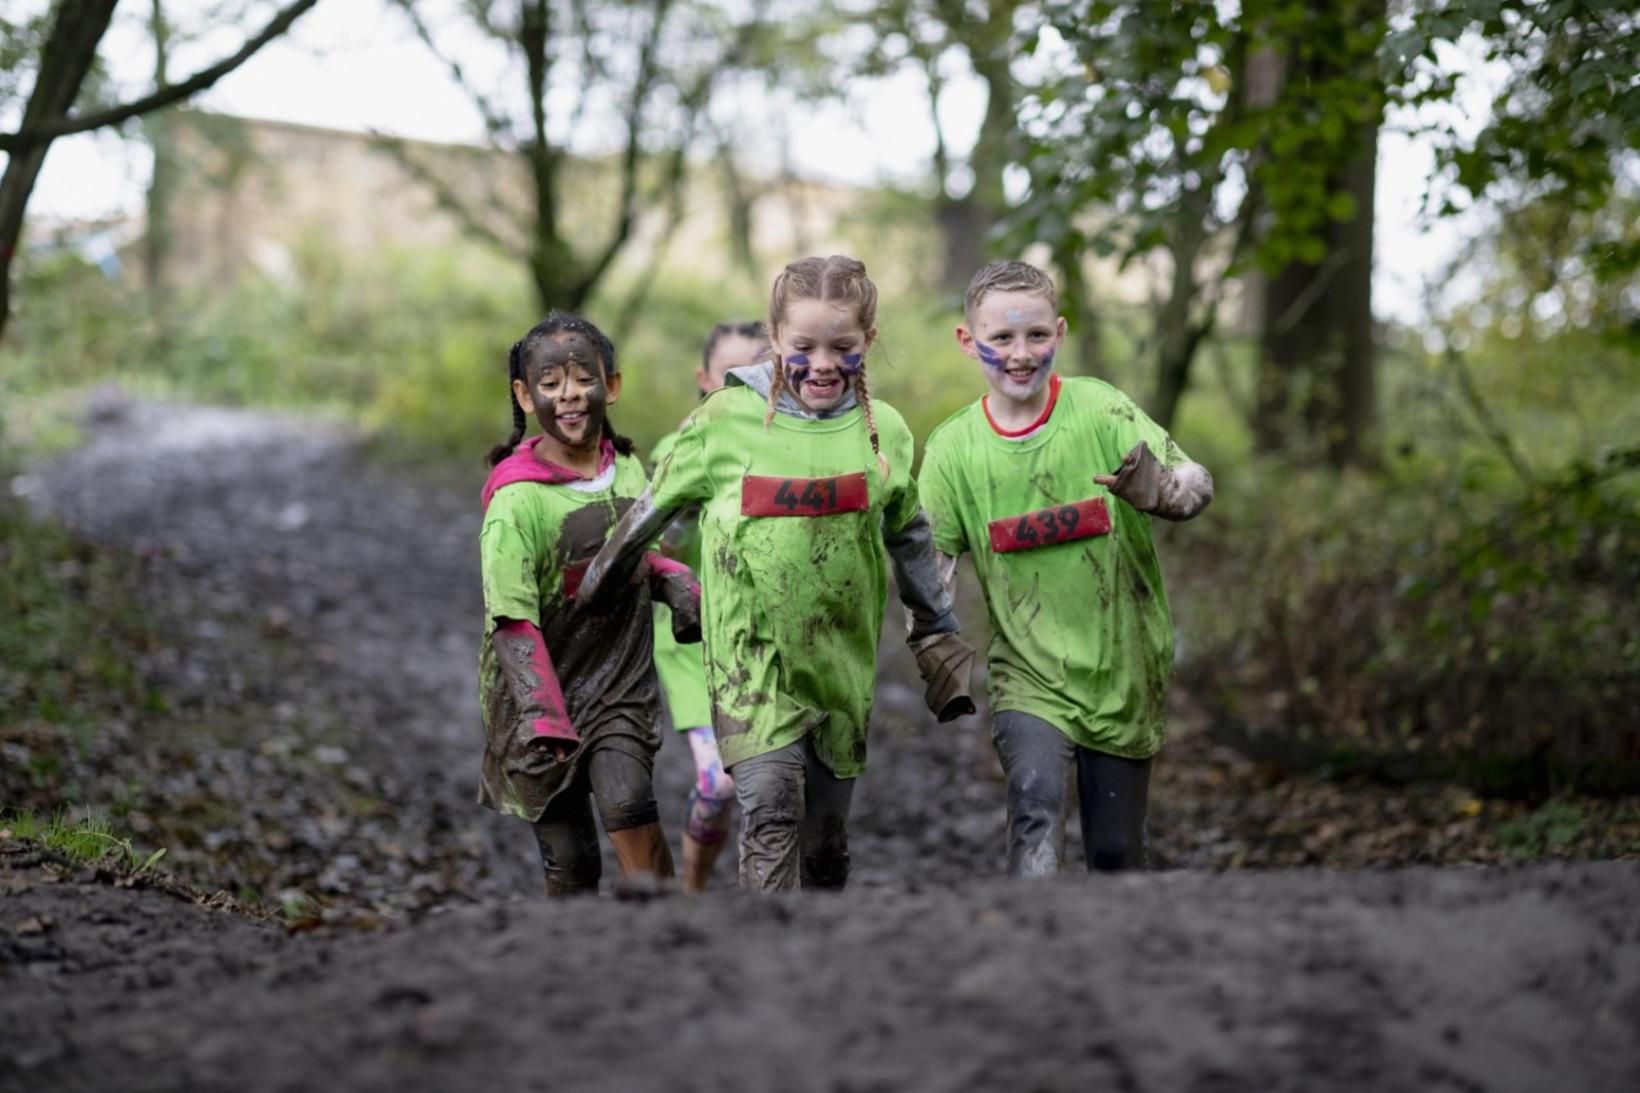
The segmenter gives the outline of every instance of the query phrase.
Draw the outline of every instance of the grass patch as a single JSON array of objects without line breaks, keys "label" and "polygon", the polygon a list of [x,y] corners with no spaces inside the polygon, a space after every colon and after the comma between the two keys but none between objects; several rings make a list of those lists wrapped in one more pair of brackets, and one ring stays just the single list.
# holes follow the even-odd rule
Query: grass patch
[{"label": "grass patch", "polygon": [[145,854],[137,849],[132,840],[116,834],[108,820],[86,809],[80,816],[63,809],[44,817],[32,812],[22,811],[0,816],[0,837],[34,843],[51,852],[80,864],[109,864],[124,872],[141,874],[153,869],[168,852],[162,847]]}]

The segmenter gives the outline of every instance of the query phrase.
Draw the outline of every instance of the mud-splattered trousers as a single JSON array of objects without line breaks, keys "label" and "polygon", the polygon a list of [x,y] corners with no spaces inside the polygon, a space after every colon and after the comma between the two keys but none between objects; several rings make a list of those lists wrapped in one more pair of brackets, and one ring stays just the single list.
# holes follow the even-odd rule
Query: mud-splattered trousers
[{"label": "mud-splattered trousers", "polygon": [[782,891],[800,888],[842,889],[849,875],[847,824],[855,780],[837,778],[817,757],[811,739],[805,738],[783,748],[744,760],[734,767],[737,797],[743,810],[743,831],[740,848],[739,875],[741,888],[757,891]]},{"label": "mud-splattered trousers", "polygon": [[1088,871],[1142,869],[1146,864],[1146,812],[1152,759],[1128,759],[1077,746],[1063,732],[1040,718],[1014,711],[1002,711],[993,718],[993,740],[1004,769],[1007,786],[1007,871],[1012,876],[1043,877],[1056,875],[1064,855],[1066,793],[1073,770],[1077,781],[1081,827]]}]

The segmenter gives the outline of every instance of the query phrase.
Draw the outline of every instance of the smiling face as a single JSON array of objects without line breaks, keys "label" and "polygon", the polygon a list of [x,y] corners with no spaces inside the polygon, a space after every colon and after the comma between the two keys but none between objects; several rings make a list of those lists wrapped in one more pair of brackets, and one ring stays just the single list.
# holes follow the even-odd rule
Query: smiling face
[{"label": "smiling face", "polygon": [[1028,291],[995,291],[986,294],[974,307],[969,324],[957,327],[957,338],[964,352],[980,362],[989,388],[998,397],[1017,403],[1033,403],[1043,395],[1057,353],[1066,335],[1066,321],[1056,314],[1055,305],[1043,295]]},{"label": "smiling face", "polygon": [[618,400],[621,384],[620,376],[606,377],[597,348],[590,338],[576,331],[562,331],[540,338],[530,347],[525,362],[526,380],[513,380],[514,394],[525,413],[534,415],[548,438],[572,452],[594,449],[602,435],[607,408]]},{"label": "smiling face", "polygon": [[865,355],[877,334],[875,328],[863,328],[854,308],[817,299],[791,300],[774,333],[774,347],[785,374],[785,385],[805,408],[817,413],[832,408],[843,398],[851,382],[862,371]]}]

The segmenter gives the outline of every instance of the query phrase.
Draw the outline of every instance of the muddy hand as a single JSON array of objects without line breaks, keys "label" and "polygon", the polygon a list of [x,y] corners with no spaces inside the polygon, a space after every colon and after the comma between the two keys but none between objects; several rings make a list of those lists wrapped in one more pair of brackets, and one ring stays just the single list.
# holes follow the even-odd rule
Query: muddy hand
[{"label": "muddy hand", "polygon": [[532,740],[530,745],[533,750],[546,752],[554,762],[560,763],[567,762],[574,754],[580,743],[578,739],[550,736],[537,736]]}]

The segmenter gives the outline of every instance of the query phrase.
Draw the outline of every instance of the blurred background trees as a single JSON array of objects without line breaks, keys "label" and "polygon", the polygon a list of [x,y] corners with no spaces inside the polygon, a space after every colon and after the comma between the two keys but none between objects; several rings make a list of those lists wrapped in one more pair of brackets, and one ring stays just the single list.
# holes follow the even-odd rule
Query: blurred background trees
[{"label": "blurred background trees", "polygon": [[[949,337],[968,275],[986,257],[1023,256],[1055,269],[1076,345],[1061,361],[1129,390],[1220,478],[1220,499],[1195,526],[1162,531],[1182,625],[1181,674],[1230,740],[1292,762],[1486,779],[1501,787],[1640,782],[1640,736],[1621,712],[1640,707],[1635,437],[1640,429],[1640,24],[1631,5],[1610,0],[1252,0],[1207,4],[1086,0],[834,0],[821,6],[720,0],[383,0],[380,32],[437,64],[477,116],[480,138],[458,148],[391,134],[330,134],[173,108],[205,64],[177,64],[176,48],[212,31],[251,44],[309,4],[44,1],[0,7],[1,235],[17,265],[17,318],[0,343],[7,435],[36,448],[73,439],[54,402],[110,378],[141,392],[342,412],[430,458],[475,457],[507,427],[499,407],[505,346],[546,307],[581,308],[618,334],[631,393],[619,408],[622,428],[644,443],[671,429],[692,404],[694,354],[713,320],[761,314],[772,274],[797,253],[838,249],[863,256],[883,290],[874,390],[901,407],[919,437],[981,389]],[[146,216],[127,226],[53,224],[19,235],[30,183],[54,135],[136,118],[119,130],[153,147]],[[864,182],[873,152],[845,139],[843,120],[889,113],[926,119],[918,169]],[[1419,164],[1428,245],[1385,219],[1385,165]],[[1417,303],[1387,306],[1381,285],[1437,239],[1451,257]],[[121,18],[145,46],[141,65],[95,50]],[[276,220],[284,233],[209,261],[226,238]],[[795,165],[806,151],[850,169],[807,177]]]}]

